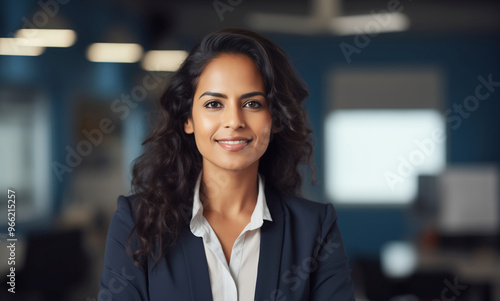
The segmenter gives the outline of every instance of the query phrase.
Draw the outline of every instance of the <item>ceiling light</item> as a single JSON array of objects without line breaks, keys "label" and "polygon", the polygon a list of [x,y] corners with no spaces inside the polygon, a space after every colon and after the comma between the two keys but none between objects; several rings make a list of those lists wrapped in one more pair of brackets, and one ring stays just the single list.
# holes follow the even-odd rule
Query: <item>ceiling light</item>
[{"label": "ceiling light", "polygon": [[23,56],[36,56],[40,55],[45,51],[45,47],[35,47],[23,45],[23,40],[15,38],[0,38],[0,55]]},{"label": "ceiling light", "polygon": [[129,63],[133,63],[138,62],[141,58],[143,54],[143,49],[141,45],[134,43],[94,43],[89,46],[87,50],[87,57],[89,61],[96,62],[106,62]]},{"label": "ceiling light", "polygon": [[53,47],[69,47],[73,45],[76,41],[76,33],[74,30],[66,29],[21,29],[16,32],[15,37],[21,40],[23,45],[28,46]]},{"label": "ceiling light", "polygon": [[383,32],[388,32],[403,31],[409,28],[409,18],[405,15],[401,13],[381,13],[375,14],[376,13],[368,15],[342,16],[331,19],[330,24],[330,29],[335,33],[341,35],[372,34],[377,34]]},{"label": "ceiling light", "polygon": [[152,71],[169,71],[173,72],[177,70],[188,55],[187,51],[179,50],[153,50],[147,52],[142,62],[142,66],[145,70]]}]

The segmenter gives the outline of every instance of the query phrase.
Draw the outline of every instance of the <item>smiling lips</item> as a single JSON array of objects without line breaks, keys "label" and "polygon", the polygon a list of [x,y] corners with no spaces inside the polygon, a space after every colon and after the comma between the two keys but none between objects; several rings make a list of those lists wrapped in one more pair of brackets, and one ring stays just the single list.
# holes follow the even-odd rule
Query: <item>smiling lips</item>
[{"label": "smiling lips", "polygon": [[247,139],[243,137],[235,137],[233,138],[227,138],[219,140],[216,140],[219,145],[224,149],[230,151],[238,151],[244,148],[252,141],[251,139]]}]

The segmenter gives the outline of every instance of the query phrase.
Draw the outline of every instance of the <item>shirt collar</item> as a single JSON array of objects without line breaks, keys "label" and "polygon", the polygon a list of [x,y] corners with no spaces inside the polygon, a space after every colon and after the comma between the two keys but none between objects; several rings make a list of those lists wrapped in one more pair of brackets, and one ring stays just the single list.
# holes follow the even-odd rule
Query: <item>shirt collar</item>
[{"label": "shirt collar", "polygon": [[[249,225],[248,230],[253,230],[258,228],[262,226],[264,220],[273,221],[266,201],[264,186],[264,177],[258,172],[258,193],[257,202],[251,217],[251,220]],[[203,206],[200,199],[200,190],[202,171],[200,171],[196,183],[194,190],[193,204],[192,211],[192,217],[190,223],[190,228],[193,234],[197,236],[202,236],[203,232],[208,230],[203,222],[204,218],[203,213]]]}]

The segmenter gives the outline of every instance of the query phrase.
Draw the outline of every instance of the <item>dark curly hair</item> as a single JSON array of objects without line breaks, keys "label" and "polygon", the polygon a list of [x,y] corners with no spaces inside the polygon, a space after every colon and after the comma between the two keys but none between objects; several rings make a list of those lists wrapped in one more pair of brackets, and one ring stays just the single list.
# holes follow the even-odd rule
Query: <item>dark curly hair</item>
[{"label": "dark curly hair", "polygon": [[198,175],[202,169],[202,157],[197,148],[194,137],[185,133],[183,127],[186,120],[191,117],[193,100],[199,77],[209,62],[220,54],[226,53],[246,55],[252,59],[262,74],[272,118],[272,129],[276,131],[266,151],[260,159],[258,170],[264,177],[266,186],[270,185],[283,195],[294,196],[301,196],[302,177],[298,169],[300,163],[308,163],[313,173],[313,182],[315,182],[314,169],[312,159],[313,151],[312,138],[307,116],[302,104],[309,95],[307,87],[300,78],[283,50],[269,39],[257,33],[239,28],[226,28],[207,35],[191,51],[177,72],[173,74],[164,93],[160,99],[157,120],[152,132],[143,143],[146,147],[145,152],[134,161],[132,185],[132,191],[134,195],[136,222],[128,238],[128,249],[130,253],[130,240],[134,231],[137,237],[138,249],[132,254],[135,264],[145,267],[149,256],[154,260],[156,266],[162,256],[174,245],[181,231],[189,227],[195,186]]}]

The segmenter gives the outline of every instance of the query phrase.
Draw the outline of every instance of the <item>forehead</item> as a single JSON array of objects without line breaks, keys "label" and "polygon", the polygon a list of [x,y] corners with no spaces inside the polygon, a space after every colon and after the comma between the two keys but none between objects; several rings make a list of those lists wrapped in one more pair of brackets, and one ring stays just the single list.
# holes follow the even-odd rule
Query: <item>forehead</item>
[{"label": "forehead", "polygon": [[249,90],[247,89],[258,90],[264,92],[264,82],[260,71],[251,58],[242,54],[221,54],[212,60],[205,68],[200,76],[196,93],[203,93],[203,90],[217,90],[217,92],[232,90]]}]

